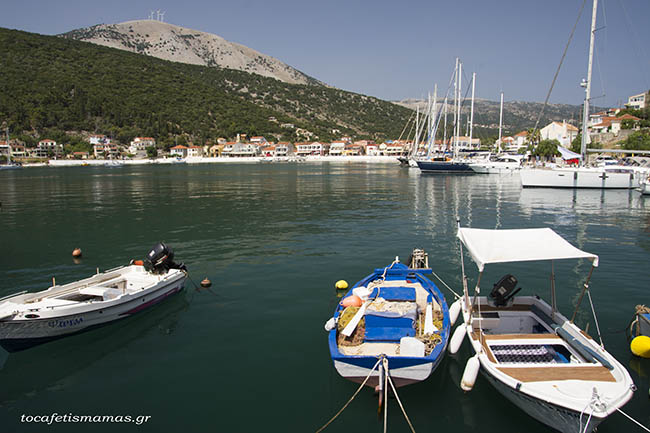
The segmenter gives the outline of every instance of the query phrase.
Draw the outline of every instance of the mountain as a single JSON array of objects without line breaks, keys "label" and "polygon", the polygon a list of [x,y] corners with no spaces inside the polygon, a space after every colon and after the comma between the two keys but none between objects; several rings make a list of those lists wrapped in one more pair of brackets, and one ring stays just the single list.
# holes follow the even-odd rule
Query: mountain
[{"label": "mountain", "polygon": [[321,84],[317,80],[274,58],[237,43],[230,42],[219,36],[201,31],[186,28],[155,20],[137,20],[114,24],[102,24],[75,30],[59,35],[65,38],[93,43],[171,61],[213,67],[219,67],[253,73],[292,84]]},{"label": "mountain", "polygon": [[43,138],[51,138],[64,143],[83,133],[105,134],[124,144],[136,136],[149,136],[166,146],[171,143],[189,141],[196,143],[214,142],[218,137],[233,138],[239,133],[265,136],[270,140],[331,140],[345,135],[378,140],[397,137],[411,114],[409,110],[386,101],[317,84],[290,84],[276,79],[237,70],[173,62],[66,38],[42,35],[0,28],[0,95],[0,119],[7,122],[12,135],[20,135],[22,140],[30,144]]}]

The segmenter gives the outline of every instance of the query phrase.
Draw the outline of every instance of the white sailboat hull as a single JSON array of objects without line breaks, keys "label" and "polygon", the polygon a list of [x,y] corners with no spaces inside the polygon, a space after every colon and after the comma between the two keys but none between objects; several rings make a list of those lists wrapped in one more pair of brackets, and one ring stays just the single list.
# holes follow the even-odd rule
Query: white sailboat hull
[{"label": "white sailboat hull", "polygon": [[615,169],[595,168],[527,168],[520,171],[522,186],[527,187],[568,188],[620,189],[628,189],[635,188],[638,184],[634,172],[630,171],[619,172]]}]

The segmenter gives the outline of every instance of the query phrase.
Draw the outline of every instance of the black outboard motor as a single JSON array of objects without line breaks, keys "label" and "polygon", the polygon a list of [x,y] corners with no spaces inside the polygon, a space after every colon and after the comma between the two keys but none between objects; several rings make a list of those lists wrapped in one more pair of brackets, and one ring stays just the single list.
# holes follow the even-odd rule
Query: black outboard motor
[{"label": "black outboard motor", "polygon": [[177,264],[173,261],[174,253],[170,247],[161,242],[156,244],[147,255],[144,264],[146,270],[153,273],[164,273],[171,269],[177,269],[186,270],[184,263]]},{"label": "black outboard motor", "polygon": [[512,274],[507,274],[500,279],[494,286],[489,296],[489,300],[493,302],[495,306],[499,307],[506,306],[513,296],[521,290],[521,288],[515,289],[518,281]]}]

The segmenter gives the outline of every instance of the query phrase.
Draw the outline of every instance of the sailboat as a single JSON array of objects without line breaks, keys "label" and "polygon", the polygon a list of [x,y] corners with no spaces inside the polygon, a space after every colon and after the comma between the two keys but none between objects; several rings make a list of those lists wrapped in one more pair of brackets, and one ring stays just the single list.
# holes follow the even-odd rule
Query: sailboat
[{"label": "sailboat", "polygon": [[526,168],[520,171],[522,187],[581,188],[618,189],[629,189],[637,187],[639,183],[638,175],[632,167],[619,166],[591,167],[586,165],[587,160],[586,151],[589,138],[589,129],[588,125],[592,75],[593,56],[597,14],[597,0],[594,0],[593,5],[590,39],[587,79],[582,84],[585,88],[586,94],[584,102],[584,107],[582,123],[581,162],[579,167]]},{"label": "sailboat", "polygon": [[[589,290],[589,281],[593,271],[598,265],[598,256],[581,250],[573,246],[550,228],[506,230],[491,230],[459,227],[457,235],[461,242],[461,264],[464,294],[457,302],[462,310],[463,323],[458,326],[453,335],[449,347],[451,352],[455,354],[466,335],[475,353],[467,363],[461,384],[465,391],[471,390],[480,370],[491,384],[505,397],[532,417],[554,429],[567,433],[590,433],[606,418],[628,402],[633,395],[634,385],[628,372],[604,347],[602,340],[598,343],[571,320],[560,313],[557,309],[554,261],[569,259],[588,259],[592,265],[578,303]],[[493,263],[529,262],[530,261],[551,261],[550,304],[536,295],[516,296],[521,289],[515,276],[507,274],[496,283],[488,296],[479,296],[481,279],[485,265]],[[468,250],[479,271],[474,295],[470,296],[463,260],[463,246]],[[452,305],[451,310],[459,308]]]},{"label": "sailboat", "polygon": [[[463,173],[465,174],[474,173],[470,166],[471,160],[464,158],[460,158],[458,153],[460,128],[461,87],[462,64],[457,57],[455,71],[455,104],[456,106],[454,116],[455,121],[454,129],[453,152],[452,158],[443,157],[417,161],[417,164],[422,173]],[[472,93],[470,131],[469,143],[471,144],[473,121],[473,114],[475,81],[476,75],[474,72],[472,82]]]}]

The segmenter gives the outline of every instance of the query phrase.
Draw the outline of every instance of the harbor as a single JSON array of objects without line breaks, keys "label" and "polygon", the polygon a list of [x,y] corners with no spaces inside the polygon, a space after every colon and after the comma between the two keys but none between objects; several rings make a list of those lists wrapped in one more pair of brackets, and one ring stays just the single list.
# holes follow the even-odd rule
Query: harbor
[{"label": "harbor", "polygon": [[[0,352],[0,416],[7,431],[33,431],[36,426],[21,423],[21,415],[143,415],[151,418],[137,427],[141,431],[258,431],[285,427],[289,431],[316,431],[336,413],[359,386],[338,375],[330,357],[327,332],[322,328],[340,301],[333,285],[343,278],[351,283],[363,279],[372,267],[384,267],[398,256],[404,264],[415,247],[427,250],[432,271],[458,293],[463,293],[457,227],[512,229],[549,227],[579,249],[598,255],[600,263],[589,286],[605,348],[629,373],[638,390],[622,410],[643,424],[650,424],[647,413],[650,363],[631,354],[625,332],[638,304],[646,304],[650,276],[644,269],[650,258],[650,199],[634,190],[523,189],[518,175],[423,175],[418,168],[400,168],[396,162],[322,162],[318,164],[207,164],[129,165],[118,170],[102,166],[39,168],[2,171],[0,196],[4,251],[0,267],[3,282],[0,298],[26,289],[33,293],[50,287],[53,277],[62,285],[143,257],[148,248],[161,240],[170,245],[187,266],[193,283],[208,277],[213,286],[201,289],[187,281],[185,290],[147,311],[98,329],[11,354]],[[427,379],[399,389],[399,396],[416,431],[516,431],[545,432],[549,429],[510,403],[480,374],[469,393],[459,387],[467,359],[473,355],[472,346],[465,340],[456,355],[447,354]],[[377,396],[366,387],[326,431],[380,432],[384,419],[377,416]],[[529,262],[524,265],[487,267],[483,279],[486,290],[507,272],[516,276],[526,296],[549,293],[549,263]],[[559,311],[573,312],[590,265],[587,260],[555,261],[555,272],[561,276],[564,290],[556,292]],[[620,413],[613,413],[599,427],[598,432],[641,431]],[[50,431],[115,431],[115,424],[54,424],[47,426]],[[389,400],[388,431],[410,431],[393,398]],[[583,302],[574,322],[591,335],[597,335],[589,306]],[[429,276],[451,304],[455,296],[434,276]],[[476,281],[477,269],[465,264],[469,280]],[[80,246],[84,255],[75,261],[69,253]]]}]

